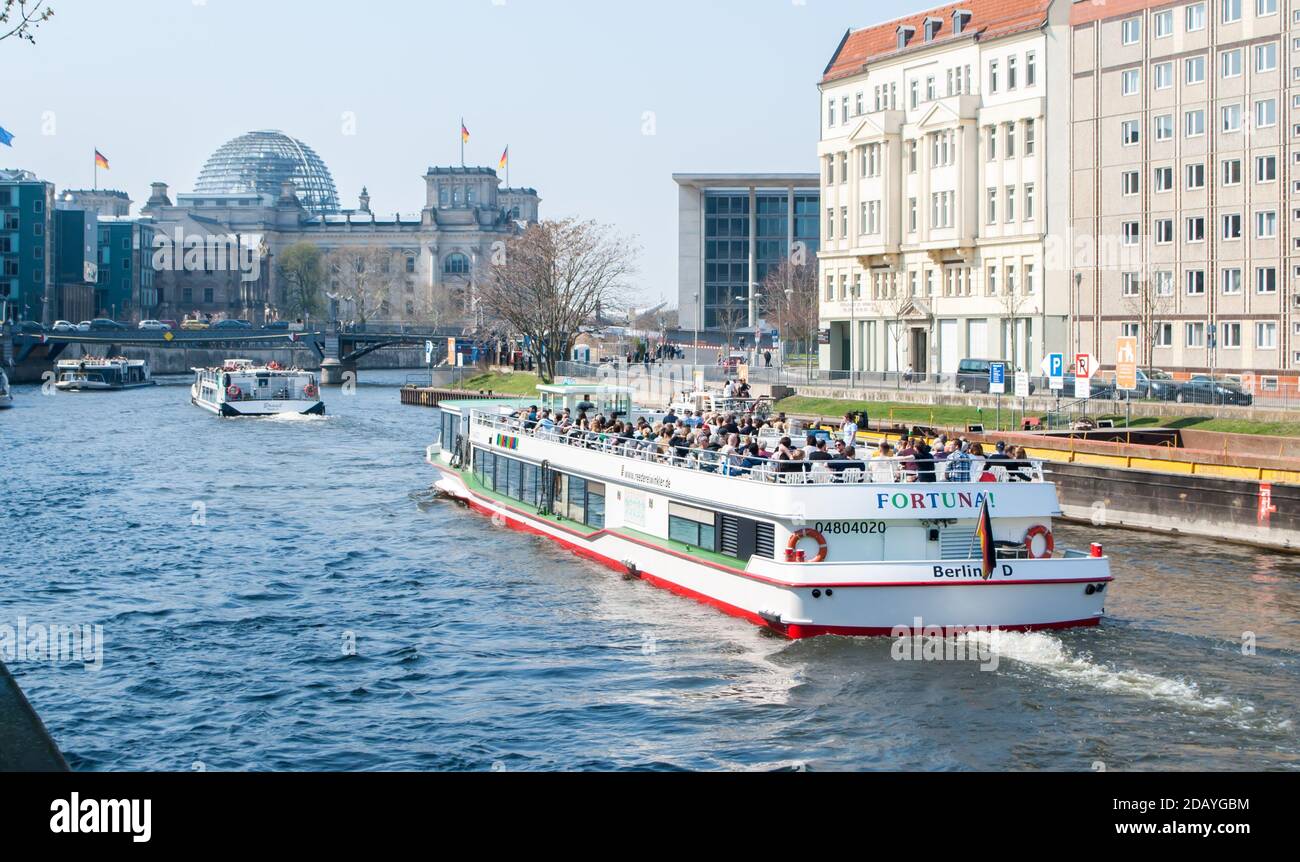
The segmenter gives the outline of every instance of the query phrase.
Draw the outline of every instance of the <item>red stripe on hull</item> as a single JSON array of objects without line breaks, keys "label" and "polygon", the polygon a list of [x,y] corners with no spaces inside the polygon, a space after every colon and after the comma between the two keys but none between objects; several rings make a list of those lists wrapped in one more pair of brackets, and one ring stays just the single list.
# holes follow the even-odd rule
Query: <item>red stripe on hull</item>
[{"label": "red stripe on hull", "polygon": [[[894,636],[896,628],[818,626],[794,624],[778,625],[755,613],[638,569],[634,574],[637,578],[655,586],[713,608],[726,614],[776,632],[792,640],[798,640],[824,636],[867,637]],[[580,557],[627,575],[632,574],[623,563],[556,536],[538,528],[521,519],[511,518],[473,499],[458,498],[471,509],[496,521],[498,517],[511,529],[544,538],[556,543]],[[1099,617],[1077,621],[999,627],[1002,631],[1025,632],[1099,626]],[[836,589],[845,586],[836,584]]]}]

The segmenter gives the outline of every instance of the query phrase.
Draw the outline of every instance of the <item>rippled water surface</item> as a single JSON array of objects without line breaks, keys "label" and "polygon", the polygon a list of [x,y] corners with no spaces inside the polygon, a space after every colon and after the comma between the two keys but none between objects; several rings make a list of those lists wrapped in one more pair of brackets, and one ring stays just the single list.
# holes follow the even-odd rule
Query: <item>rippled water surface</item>
[{"label": "rippled water surface", "polygon": [[[401,372],[366,372],[355,396],[330,391],[326,419],[220,420],[189,405],[186,381],[128,393],[42,396],[34,387],[16,387],[19,407],[0,414],[3,468],[0,624],[103,624],[103,666],[13,661],[12,669],[75,768],[95,770],[226,770],[747,769],[1200,769],[1300,768],[1296,721],[1300,674],[1300,559],[1218,543],[1076,527],[1061,528],[1065,545],[1102,540],[1116,559],[1117,582],[1103,629],[1058,634],[994,635],[999,669],[987,673],[971,662],[893,662],[888,640],[826,639],[792,644],[698,605],[617,575],[432,497],[423,455],[435,414],[397,403]],[[1242,654],[1246,632],[1253,633],[1254,654]]]}]

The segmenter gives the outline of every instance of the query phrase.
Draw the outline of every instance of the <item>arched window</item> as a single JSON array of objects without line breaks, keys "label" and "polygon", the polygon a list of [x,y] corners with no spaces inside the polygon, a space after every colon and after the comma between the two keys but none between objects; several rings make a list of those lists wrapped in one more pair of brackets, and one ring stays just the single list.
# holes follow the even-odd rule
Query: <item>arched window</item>
[{"label": "arched window", "polygon": [[444,263],[444,274],[451,275],[468,275],[470,271],[470,261],[468,257],[461,253],[453,253],[445,258]]}]

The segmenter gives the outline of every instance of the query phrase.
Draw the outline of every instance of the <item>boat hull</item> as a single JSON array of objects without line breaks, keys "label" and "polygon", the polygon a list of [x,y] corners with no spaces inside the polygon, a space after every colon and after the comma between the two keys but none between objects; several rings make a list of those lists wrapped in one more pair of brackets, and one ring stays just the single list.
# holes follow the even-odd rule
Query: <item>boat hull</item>
[{"label": "boat hull", "polygon": [[0,409],[8,409],[13,407],[13,397],[7,394],[0,395]]},{"label": "boat hull", "polygon": [[1107,559],[1016,561],[1002,565],[993,579],[985,580],[972,567],[946,561],[828,567],[753,560],[747,570],[722,566],[678,550],[613,531],[584,534],[472,490],[459,473],[434,460],[429,462],[442,473],[436,487],[500,524],[552,540],[583,557],[794,639],[822,636],[892,636],[936,626],[949,631],[990,628],[1012,631],[1052,630],[1099,625],[1111,578]]},{"label": "boat hull", "polygon": [[222,402],[218,405],[192,396],[192,404],[216,415],[226,418],[268,418],[281,415],[325,415],[325,404],[321,401]]},{"label": "boat hull", "polygon": [[144,388],[158,385],[153,380],[130,384],[116,384],[86,381],[60,381],[55,384],[55,388],[60,391],[118,391]]}]

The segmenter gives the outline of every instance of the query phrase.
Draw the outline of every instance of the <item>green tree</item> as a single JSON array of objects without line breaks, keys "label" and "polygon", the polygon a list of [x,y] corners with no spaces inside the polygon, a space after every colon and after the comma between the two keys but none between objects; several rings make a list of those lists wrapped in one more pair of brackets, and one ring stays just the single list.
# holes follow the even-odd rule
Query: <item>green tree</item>
[{"label": "green tree", "polygon": [[54,9],[47,5],[45,0],[4,0],[0,6],[0,42],[11,37],[34,44],[34,31],[42,24],[54,16]]},{"label": "green tree", "polygon": [[323,255],[319,247],[312,243],[303,241],[287,247],[279,256],[279,271],[282,284],[282,308],[289,317],[306,317],[310,315],[320,315],[323,289],[327,276]]}]

